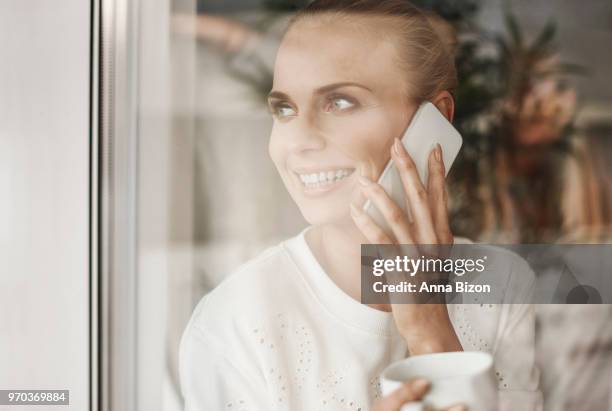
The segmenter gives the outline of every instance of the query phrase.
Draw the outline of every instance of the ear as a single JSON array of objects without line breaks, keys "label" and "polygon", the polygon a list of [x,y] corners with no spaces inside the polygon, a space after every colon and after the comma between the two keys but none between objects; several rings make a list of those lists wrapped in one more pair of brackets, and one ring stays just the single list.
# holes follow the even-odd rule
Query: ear
[{"label": "ear", "polygon": [[445,90],[438,93],[431,101],[438,109],[448,120],[450,122],[452,122],[454,115],[454,111],[455,107],[454,100],[453,96],[446,90]]}]

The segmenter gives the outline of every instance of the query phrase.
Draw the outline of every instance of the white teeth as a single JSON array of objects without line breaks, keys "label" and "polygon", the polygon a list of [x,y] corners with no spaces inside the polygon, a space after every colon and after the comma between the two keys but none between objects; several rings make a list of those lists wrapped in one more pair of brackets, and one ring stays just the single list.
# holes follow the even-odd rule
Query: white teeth
[{"label": "white teeth", "polygon": [[314,173],[310,174],[299,174],[299,179],[303,182],[305,186],[310,188],[328,185],[334,183],[343,179],[352,173],[354,171],[351,169],[341,169],[337,170],[333,170],[325,172]]}]

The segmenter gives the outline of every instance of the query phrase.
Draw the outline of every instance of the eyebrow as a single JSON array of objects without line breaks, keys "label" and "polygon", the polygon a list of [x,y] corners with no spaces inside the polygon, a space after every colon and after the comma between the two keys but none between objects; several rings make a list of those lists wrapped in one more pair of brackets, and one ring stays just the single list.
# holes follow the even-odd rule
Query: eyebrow
[{"label": "eyebrow", "polygon": [[[353,82],[338,82],[340,83],[335,83],[320,87],[315,90],[313,94],[323,94],[336,89],[349,86],[357,87],[373,92],[370,88],[362,84]],[[283,99],[290,99],[287,94],[279,91],[272,90],[268,95],[268,99],[272,98]]]}]

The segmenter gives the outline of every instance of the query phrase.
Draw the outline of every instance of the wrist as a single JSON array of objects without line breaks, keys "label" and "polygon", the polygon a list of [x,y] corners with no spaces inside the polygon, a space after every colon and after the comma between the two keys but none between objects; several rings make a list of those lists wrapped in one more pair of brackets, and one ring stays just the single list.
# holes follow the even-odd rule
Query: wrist
[{"label": "wrist", "polygon": [[406,339],[409,352],[411,356],[436,353],[463,351],[463,349],[456,335],[453,335],[442,338],[439,336],[427,338],[419,338],[415,340],[414,338]]},{"label": "wrist", "polygon": [[446,306],[442,306],[443,311],[438,310],[437,314],[429,316],[426,321],[412,323],[402,331],[400,333],[406,342],[411,355],[417,355],[441,352],[445,352],[462,351],[463,349],[446,310]]}]

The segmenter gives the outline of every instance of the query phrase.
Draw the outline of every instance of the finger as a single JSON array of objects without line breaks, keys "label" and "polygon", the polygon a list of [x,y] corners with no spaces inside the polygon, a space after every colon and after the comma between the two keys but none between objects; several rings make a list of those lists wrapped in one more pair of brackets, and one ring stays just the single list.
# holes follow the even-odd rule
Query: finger
[{"label": "finger", "polygon": [[437,243],[430,210],[429,209],[428,194],[420,179],[416,166],[405,148],[397,138],[391,150],[392,157],[396,163],[407,198],[407,207],[409,207],[414,220],[412,227],[416,241],[421,244],[435,244]]},{"label": "finger", "polygon": [[453,239],[449,224],[447,204],[447,195],[445,183],[445,169],[442,154],[442,149],[438,143],[436,147],[429,155],[428,167],[429,171],[428,176],[428,189],[429,207],[431,211],[435,233],[440,244],[451,244]]},{"label": "finger", "polygon": [[445,409],[444,411],[468,411],[468,409],[465,405],[461,404],[457,404]]},{"label": "finger", "polygon": [[420,400],[425,394],[429,390],[430,384],[427,380],[421,379],[417,379],[406,383],[388,395],[384,397],[375,404],[374,411],[399,411],[402,406],[408,402]]},{"label": "finger", "polygon": [[351,203],[350,206],[350,214],[357,227],[363,234],[366,237],[367,241],[373,244],[393,244],[392,240],[383,229],[378,226],[367,213],[366,213],[360,208]]},{"label": "finger", "polygon": [[398,244],[412,244],[413,240],[410,233],[411,229],[406,215],[402,209],[395,203],[385,191],[380,184],[373,182],[363,175],[359,180],[364,193],[382,214],[391,228]]}]

